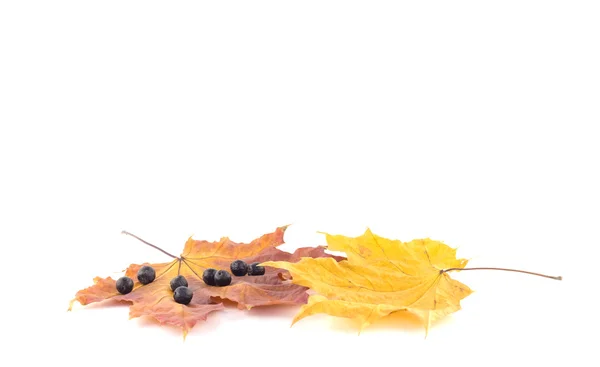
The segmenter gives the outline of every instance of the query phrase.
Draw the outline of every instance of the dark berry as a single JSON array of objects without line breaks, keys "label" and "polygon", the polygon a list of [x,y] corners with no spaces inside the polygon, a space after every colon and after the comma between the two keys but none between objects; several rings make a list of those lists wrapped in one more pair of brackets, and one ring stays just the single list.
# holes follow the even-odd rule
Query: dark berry
[{"label": "dark berry", "polygon": [[224,270],[218,270],[214,275],[214,281],[216,286],[226,286],[230,284],[232,279],[230,273]]},{"label": "dark berry", "polygon": [[248,268],[248,264],[242,260],[235,260],[230,264],[230,268],[233,275],[238,276],[243,276],[247,274]]},{"label": "dark berry", "polygon": [[134,284],[133,280],[130,278],[125,276],[120,278],[119,278],[116,283],[116,288],[119,293],[123,294],[127,294],[131,292],[133,288]]},{"label": "dark berry", "polygon": [[181,286],[177,288],[176,288],[173,295],[174,300],[178,303],[186,305],[190,303],[193,297],[193,293],[191,289],[186,286]]},{"label": "dark berry", "polygon": [[173,291],[179,287],[182,286],[188,287],[188,283],[185,277],[181,275],[176,276],[178,277],[173,278],[170,282],[170,286]]},{"label": "dark berry", "polygon": [[202,277],[205,284],[213,286],[217,285],[215,283],[214,277],[217,269],[209,268],[203,272],[203,276]]},{"label": "dark berry", "polygon": [[139,270],[137,274],[137,277],[140,283],[144,285],[148,284],[154,281],[156,275],[155,271],[152,267],[148,266],[142,266]]},{"label": "dark berry", "polygon": [[253,276],[265,275],[265,267],[261,266],[258,265],[258,263],[254,263],[248,266],[248,275]]}]

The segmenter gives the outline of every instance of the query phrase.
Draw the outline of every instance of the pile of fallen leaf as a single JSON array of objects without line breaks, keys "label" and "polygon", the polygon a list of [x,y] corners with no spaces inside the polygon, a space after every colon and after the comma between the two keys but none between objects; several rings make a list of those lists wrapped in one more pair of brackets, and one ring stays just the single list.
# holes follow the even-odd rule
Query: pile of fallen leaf
[{"label": "pile of fallen leaf", "polygon": [[[235,243],[226,237],[216,242],[188,239],[180,256],[174,256],[152,245],[147,244],[174,258],[172,262],[156,264],[131,264],[124,274],[132,279],[142,266],[149,265],[156,270],[156,278],[152,283],[143,285],[136,281],[130,294],[120,294],[116,288],[116,279],[96,277],[91,287],[78,291],[69,308],[77,301],[82,305],[109,300],[130,303],[130,318],[145,316],[153,318],[160,323],[180,327],[185,335],[198,321],[206,319],[209,313],[223,309],[223,301],[228,300],[237,304],[240,309],[285,304],[302,306],[293,323],[313,314],[321,313],[358,320],[361,330],[376,320],[396,312],[409,312],[421,318],[427,331],[432,322],[460,309],[460,301],[472,292],[467,286],[450,278],[448,272],[473,269],[465,269],[468,260],[456,258],[456,250],[438,241],[422,239],[405,242],[383,238],[368,230],[361,236],[355,238],[326,234],[327,250],[345,252],[346,258],[325,253],[326,247],[303,247],[290,254],[276,248],[284,243],[283,237],[287,227],[279,227],[275,232],[264,235],[249,243]],[[230,285],[223,287],[209,286],[202,281],[202,272],[208,268],[227,269],[234,260],[242,260],[248,263],[259,263],[267,268],[264,275],[249,277],[234,277]],[[180,275],[186,278],[193,293],[192,301],[186,305],[175,302],[169,281]],[[560,280],[561,278],[511,269],[485,268],[521,272]]]}]

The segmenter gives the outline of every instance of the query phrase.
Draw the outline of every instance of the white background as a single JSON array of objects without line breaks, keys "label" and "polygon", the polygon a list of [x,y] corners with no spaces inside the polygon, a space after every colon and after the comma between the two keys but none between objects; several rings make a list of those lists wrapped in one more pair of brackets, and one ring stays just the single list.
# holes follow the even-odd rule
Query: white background
[{"label": "white background", "polygon": [[[3,1],[0,5],[0,213],[3,287],[1,303],[2,365],[44,364],[75,365],[228,365],[233,366],[322,364],[349,365],[594,365],[597,361],[598,302],[597,261],[600,215],[599,143],[600,103],[600,13],[597,1],[218,1],[214,2],[100,1]],[[123,228],[178,254],[188,236],[215,241],[226,235],[237,241],[247,241],[291,222],[283,249],[324,244],[320,231],[357,236],[368,226],[379,235],[406,240],[431,236],[459,249],[459,255],[471,259],[470,265],[513,267],[565,276],[562,282],[510,273],[468,272],[454,275],[476,291],[463,302],[463,310],[434,326],[426,340],[422,329],[395,321],[377,323],[358,336],[352,323],[325,316],[306,319],[289,329],[296,307],[242,311],[232,309],[211,315],[191,332],[184,343],[178,331],[143,320],[129,320],[127,307],[78,307],[66,313],[69,300],[95,276],[114,276],[132,262],[167,260],[163,255],[119,233]]]}]

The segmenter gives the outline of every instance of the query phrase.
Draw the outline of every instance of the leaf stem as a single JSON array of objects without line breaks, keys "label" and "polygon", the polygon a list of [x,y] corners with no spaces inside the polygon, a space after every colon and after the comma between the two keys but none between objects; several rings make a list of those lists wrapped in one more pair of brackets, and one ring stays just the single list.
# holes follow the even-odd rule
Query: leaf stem
[{"label": "leaf stem", "polygon": [[175,259],[181,260],[177,256],[173,255],[162,249],[157,246],[154,245],[129,232],[123,230],[121,233],[127,235],[131,236],[142,242],[147,245],[158,250],[167,255]]},{"label": "leaf stem", "polygon": [[557,280],[562,280],[562,276],[552,276],[528,271],[513,269],[504,268],[488,267],[479,267],[475,268],[452,268],[441,270],[440,273],[443,273],[451,271],[475,270],[497,270],[504,271],[515,272],[533,275],[547,278]]}]

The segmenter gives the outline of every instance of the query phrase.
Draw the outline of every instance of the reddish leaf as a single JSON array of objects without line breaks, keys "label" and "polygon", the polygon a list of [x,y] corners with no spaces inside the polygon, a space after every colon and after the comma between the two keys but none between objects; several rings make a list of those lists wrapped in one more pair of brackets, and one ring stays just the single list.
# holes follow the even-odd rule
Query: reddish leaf
[{"label": "reddish leaf", "polygon": [[[224,287],[207,286],[201,279],[204,269],[209,268],[229,270],[229,266],[232,261],[240,259],[249,263],[271,261],[297,262],[303,257],[335,257],[324,252],[325,247],[301,248],[290,254],[276,248],[284,243],[283,238],[286,227],[279,227],[275,232],[264,235],[248,244],[236,243],[225,237],[216,242],[203,241],[188,239],[181,256],[168,263],[154,264],[131,264],[124,274],[134,280],[134,289],[130,294],[122,295],[116,291],[116,280],[109,278],[94,278],[94,285],[78,292],[71,305],[76,301],[83,305],[106,300],[111,300],[131,303],[130,310],[130,317],[149,316],[164,324],[181,327],[185,335],[199,320],[205,320],[209,313],[224,308],[220,300],[226,299],[237,303],[239,308],[250,308],[257,306],[288,304],[305,304],[308,297],[307,288],[285,281],[291,277],[285,270],[267,267],[264,276],[233,276],[231,285]],[[185,276],[194,294],[190,305],[181,305],[174,301],[169,282],[179,274]],[[137,281],[137,272],[142,265],[150,265],[156,270],[156,278],[151,284],[143,285]]]}]

